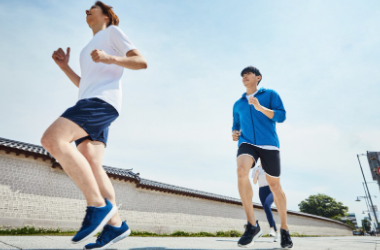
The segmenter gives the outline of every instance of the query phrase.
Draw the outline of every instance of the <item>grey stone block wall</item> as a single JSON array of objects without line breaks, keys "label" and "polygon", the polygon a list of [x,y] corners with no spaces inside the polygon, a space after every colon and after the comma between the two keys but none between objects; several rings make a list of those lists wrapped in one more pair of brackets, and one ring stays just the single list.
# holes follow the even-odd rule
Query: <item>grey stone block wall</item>
[{"label": "grey stone block wall", "polygon": [[[7,154],[0,150],[0,225],[4,227],[19,227],[30,225],[37,227],[71,229],[77,230],[84,216],[86,205],[84,197],[76,186],[61,169],[51,167],[51,162],[15,154],[13,153]],[[179,230],[196,232],[203,231],[213,232],[231,230],[244,231],[243,226],[246,222],[243,206],[221,202],[145,189],[137,188],[135,183],[112,179],[116,194],[117,202],[121,207],[119,211],[122,219],[126,219],[132,230],[144,230],[159,233],[167,233]],[[351,230],[346,226],[329,221],[289,214],[288,223],[292,232],[313,235],[352,235]],[[260,209],[255,209],[255,213],[265,233],[269,233],[269,228],[264,211]],[[280,223],[278,214],[274,212],[275,222]]]}]

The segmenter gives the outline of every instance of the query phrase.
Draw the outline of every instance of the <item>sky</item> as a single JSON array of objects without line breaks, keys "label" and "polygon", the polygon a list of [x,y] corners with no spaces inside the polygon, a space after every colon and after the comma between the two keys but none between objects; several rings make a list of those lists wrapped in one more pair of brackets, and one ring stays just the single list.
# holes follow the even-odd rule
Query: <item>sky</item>
[{"label": "sky", "polygon": [[[357,196],[364,196],[363,180],[356,155],[372,151],[380,151],[379,105],[380,81],[380,1],[332,1],[291,1],[189,0],[180,1],[168,0],[110,0],[105,2],[113,7],[120,20],[119,26],[136,46],[148,62],[148,70],[133,71],[126,69],[123,76],[123,102],[121,115],[111,126],[104,164],[119,168],[132,168],[144,178],[238,198],[236,167],[237,144],[231,139],[232,107],[245,91],[240,75],[241,70],[251,64],[260,69],[263,79],[259,86],[275,90],[280,94],[287,112],[287,121],[276,125],[280,140],[282,168],[281,182],[288,199],[288,209],[298,211],[298,204],[311,195],[322,193],[329,195],[349,207],[349,212],[354,212],[359,220],[366,216],[361,213],[366,209],[365,201],[355,202]],[[48,1],[26,0],[10,1],[0,0],[0,55],[0,113],[2,117],[0,128],[0,137],[41,145],[40,138],[47,127],[77,101],[78,90],[52,60],[51,55],[58,48],[71,48],[70,65],[80,76],[79,53],[92,37],[92,32],[85,21],[85,11],[96,1]],[[368,183],[374,203],[380,207],[379,186],[375,183]],[[372,181],[367,160],[364,155],[361,160],[367,181]],[[254,186],[254,202],[258,202],[258,187]]]}]

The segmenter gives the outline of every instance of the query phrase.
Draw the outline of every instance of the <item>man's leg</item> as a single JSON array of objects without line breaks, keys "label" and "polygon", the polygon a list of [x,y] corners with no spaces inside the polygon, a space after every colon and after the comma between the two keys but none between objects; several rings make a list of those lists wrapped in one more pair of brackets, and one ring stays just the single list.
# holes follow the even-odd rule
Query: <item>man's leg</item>
[{"label": "man's leg", "polygon": [[94,175],[88,162],[84,156],[76,149],[71,144],[72,141],[82,137],[87,136],[87,133],[75,123],[63,117],[59,117],[45,132],[41,140],[42,146],[57,159],[60,164],[65,171],[83,193],[87,202],[88,206],[94,206],[98,207],[106,205],[104,199],[102,196]]},{"label": "man's leg", "polygon": [[282,189],[280,182],[280,178],[274,177],[272,177],[267,174],[266,177],[268,183],[273,194],[274,201],[276,205],[281,221],[281,228],[286,230],[290,230],[288,229],[287,220],[287,209],[286,198],[285,194]]},{"label": "man's leg", "polygon": [[247,219],[254,227],[256,224],[256,219],[254,213],[252,201],[253,197],[253,191],[249,178],[249,172],[254,162],[253,158],[251,156],[247,155],[240,155],[237,159],[237,168],[238,182],[238,186],[239,192],[247,218]]},{"label": "man's leg", "polygon": [[[102,166],[104,152],[105,146],[102,142],[96,141],[85,140],[78,145],[78,149],[82,154],[86,158],[90,165],[93,173],[95,177],[101,193],[102,197],[108,199],[115,207],[116,205],[115,196],[115,192],[112,184],[108,176]],[[116,213],[111,219],[108,223],[113,226],[120,226],[122,221],[117,211]]]}]

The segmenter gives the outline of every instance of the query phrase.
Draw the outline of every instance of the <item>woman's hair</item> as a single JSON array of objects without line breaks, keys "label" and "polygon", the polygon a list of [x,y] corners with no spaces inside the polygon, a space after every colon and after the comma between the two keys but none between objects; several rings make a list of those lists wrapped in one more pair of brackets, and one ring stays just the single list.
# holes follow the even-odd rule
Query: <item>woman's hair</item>
[{"label": "woman's hair", "polygon": [[98,1],[94,4],[102,9],[103,14],[109,17],[109,24],[108,22],[107,27],[111,25],[113,25],[118,26],[119,22],[119,18],[118,17],[114,12],[112,9],[112,6],[109,6],[100,1]]}]

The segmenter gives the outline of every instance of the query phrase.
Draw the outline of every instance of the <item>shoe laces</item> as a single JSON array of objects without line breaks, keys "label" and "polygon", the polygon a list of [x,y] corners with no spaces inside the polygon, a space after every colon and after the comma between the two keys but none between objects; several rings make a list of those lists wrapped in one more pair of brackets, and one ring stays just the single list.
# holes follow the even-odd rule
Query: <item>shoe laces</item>
[{"label": "shoe laces", "polygon": [[290,236],[288,232],[284,230],[283,232],[285,232],[281,234],[282,240],[284,242],[289,242]]},{"label": "shoe laces", "polygon": [[94,207],[87,207],[86,212],[86,214],[82,224],[82,227],[86,226],[91,224],[93,217],[95,209]]},{"label": "shoe laces", "polygon": [[246,224],[244,225],[245,231],[243,235],[244,236],[245,236],[249,235],[250,227],[249,229],[248,224]]},{"label": "shoe laces", "polygon": [[110,238],[106,236],[110,235],[111,232],[108,230],[106,229],[108,228],[104,228],[102,232],[101,232],[97,238],[96,242],[100,244],[107,243],[107,238]]}]

